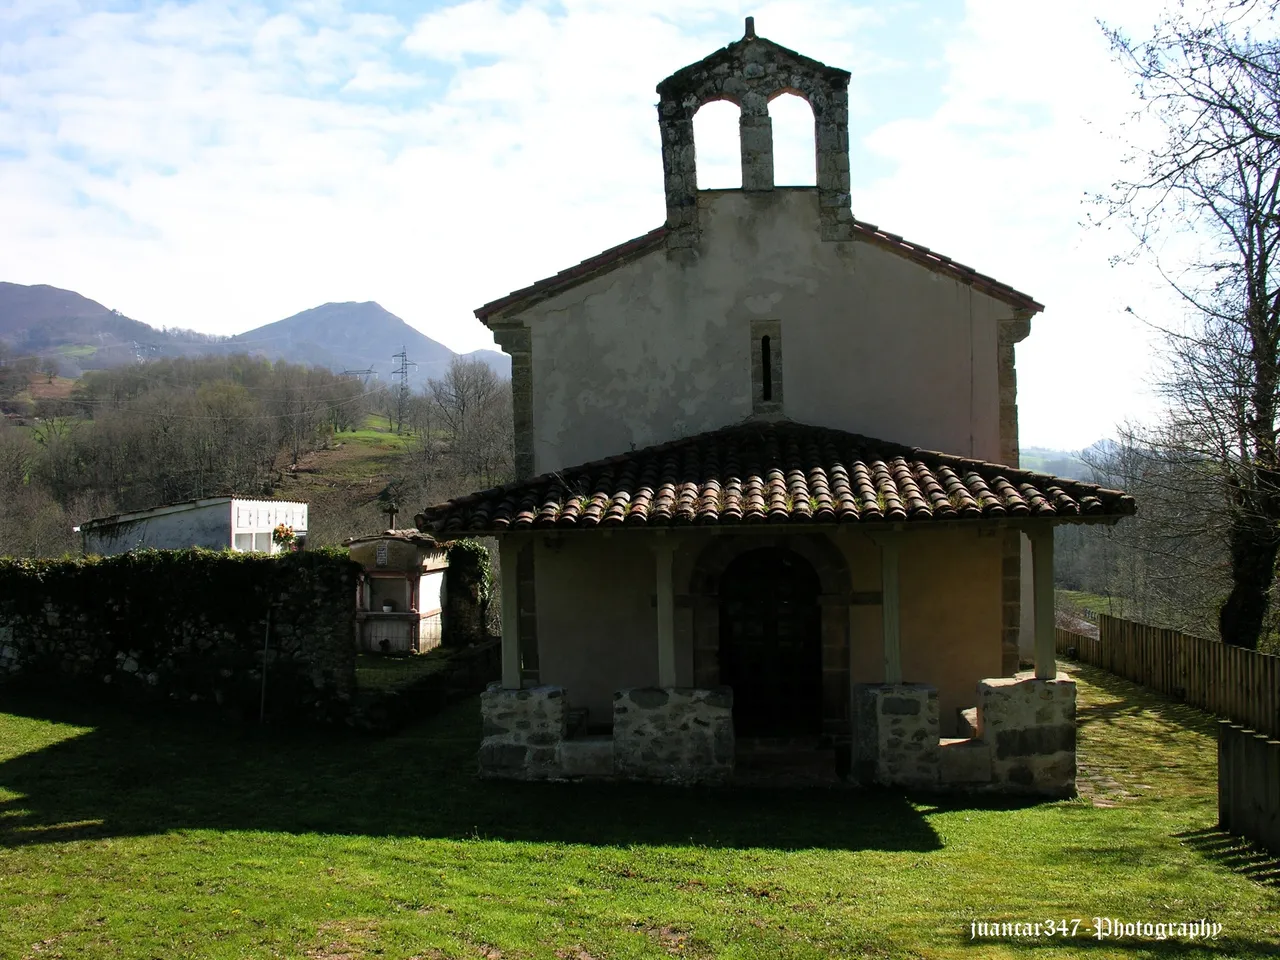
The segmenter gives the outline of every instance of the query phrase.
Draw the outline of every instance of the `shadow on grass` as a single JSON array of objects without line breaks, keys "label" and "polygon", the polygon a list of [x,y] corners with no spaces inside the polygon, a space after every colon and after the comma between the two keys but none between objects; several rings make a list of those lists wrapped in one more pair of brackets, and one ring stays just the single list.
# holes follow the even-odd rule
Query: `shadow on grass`
[{"label": "shadow on grass", "polygon": [[1092,702],[1079,706],[1077,712],[1078,725],[1083,726],[1092,723],[1110,723],[1118,719],[1133,717],[1146,713],[1169,725],[1189,729],[1217,739],[1216,719],[1203,711],[1095,667],[1080,663],[1072,663],[1072,669],[1091,685],[1112,697],[1118,698],[1117,702]]},{"label": "shadow on grass", "polygon": [[1280,890],[1280,856],[1277,856],[1241,837],[1217,828],[1211,828],[1175,834],[1173,836],[1206,858],[1250,879]]},{"label": "shadow on grass", "polygon": [[230,727],[93,705],[79,706],[9,698],[0,705],[5,712],[93,728],[88,732],[0,763],[0,786],[19,795],[0,802],[0,845],[10,846],[199,829],[579,843],[598,845],[700,845],[717,848],[935,850],[942,844],[922,812],[898,792],[842,789],[676,788],[629,784],[532,784],[479,781],[474,775],[479,729],[478,700],[470,698],[389,738]]}]

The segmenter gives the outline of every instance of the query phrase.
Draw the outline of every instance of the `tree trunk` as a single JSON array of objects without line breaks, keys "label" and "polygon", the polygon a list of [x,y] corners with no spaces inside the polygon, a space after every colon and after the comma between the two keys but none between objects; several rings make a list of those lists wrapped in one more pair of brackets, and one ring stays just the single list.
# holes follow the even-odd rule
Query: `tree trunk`
[{"label": "tree trunk", "polygon": [[1275,565],[1280,543],[1275,524],[1257,516],[1247,515],[1234,518],[1229,533],[1232,588],[1219,613],[1219,628],[1222,642],[1256,650],[1269,604],[1269,594],[1275,575]]}]

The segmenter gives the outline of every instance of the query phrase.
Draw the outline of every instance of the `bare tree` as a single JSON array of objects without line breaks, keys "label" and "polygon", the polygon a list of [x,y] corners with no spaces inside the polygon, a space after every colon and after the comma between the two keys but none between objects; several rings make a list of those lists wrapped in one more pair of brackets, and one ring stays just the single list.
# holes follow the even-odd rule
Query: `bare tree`
[{"label": "bare tree", "polygon": [[[1135,42],[1118,31],[1107,30],[1115,53],[1135,78],[1148,117],[1159,122],[1165,141],[1142,157],[1142,177],[1117,184],[1109,200],[1110,212],[1128,219],[1143,252],[1151,253],[1191,317],[1187,325],[1159,324],[1169,341],[1169,374],[1161,386],[1169,405],[1168,419],[1153,441],[1177,461],[1183,482],[1192,473],[1223,516],[1221,531],[1228,557],[1230,589],[1219,611],[1218,628],[1223,641],[1255,649],[1263,629],[1280,546],[1280,279],[1280,51],[1267,14],[1275,5],[1222,0],[1196,19],[1175,7],[1147,41]],[[1189,248],[1196,252],[1179,258],[1155,252]]]},{"label": "bare tree", "polygon": [[454,356],[443,378],[428,381],[428,390],[436,405],[442,427],[452,439],[464,434],[473,420],[492,403],[503,387],[503,382],[491,368],[481,360]]}]

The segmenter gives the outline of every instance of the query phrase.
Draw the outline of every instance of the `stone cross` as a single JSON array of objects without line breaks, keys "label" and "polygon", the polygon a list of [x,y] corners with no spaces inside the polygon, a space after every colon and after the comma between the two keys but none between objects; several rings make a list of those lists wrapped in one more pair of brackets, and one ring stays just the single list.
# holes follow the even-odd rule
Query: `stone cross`
[{"label": "stone cross", "polygon": [[388,529],[395,530],[396,519],[398,512],[398,506],[394,501],[390,501],[382,508],[382,512],[386,513],[389,518],[388,525]]}]

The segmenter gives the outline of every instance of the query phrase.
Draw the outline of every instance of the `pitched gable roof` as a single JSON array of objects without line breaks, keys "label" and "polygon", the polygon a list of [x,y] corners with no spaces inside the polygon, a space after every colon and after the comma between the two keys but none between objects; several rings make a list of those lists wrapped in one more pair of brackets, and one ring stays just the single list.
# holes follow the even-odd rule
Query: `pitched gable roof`
[{"label": "pitched gable roof", "polygon": [[[663,247],[669,231],[665,225],[602,252],[556,274],[514,291],[474,310],[475,317],[486,323],[496,315],[518,312]],[[966,284],[1016,308],[1036,313],[1045,307],[1029,295],[928,248],[881,229],[876,225],[854,219],[854,237],[867,241],[943,275]]]}]

